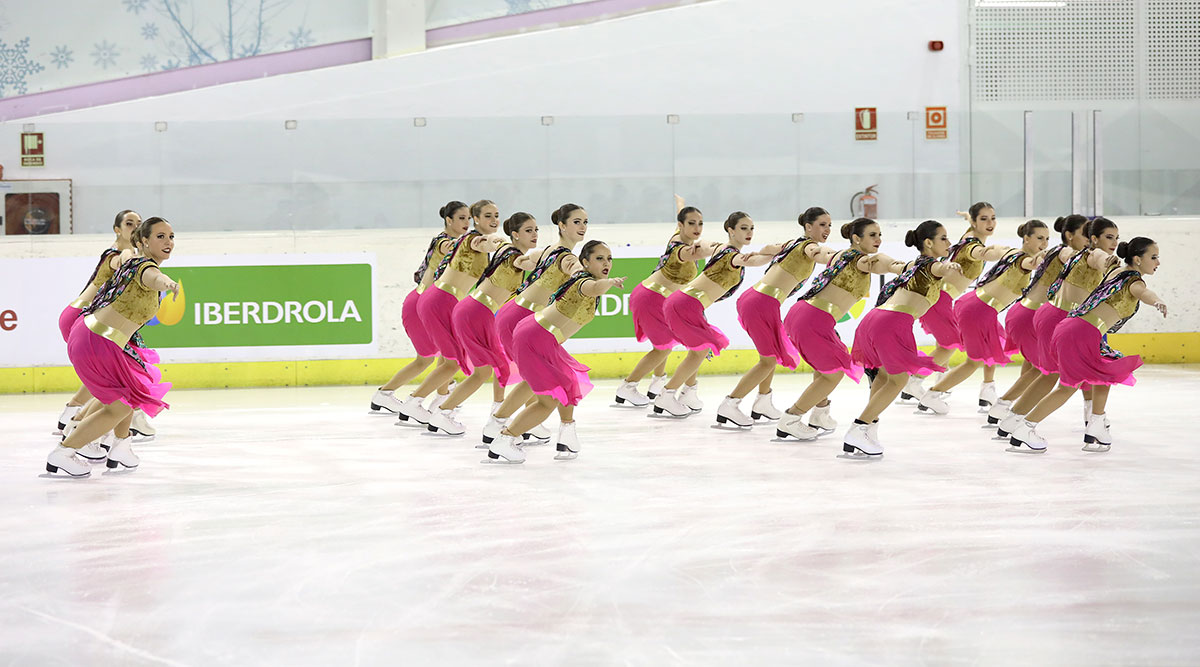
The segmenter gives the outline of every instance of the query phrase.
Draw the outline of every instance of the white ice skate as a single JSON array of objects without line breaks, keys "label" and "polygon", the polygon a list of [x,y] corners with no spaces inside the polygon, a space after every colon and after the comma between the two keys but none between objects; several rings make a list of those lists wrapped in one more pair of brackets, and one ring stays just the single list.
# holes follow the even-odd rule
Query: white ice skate
[{"label": "white ice skate", "polygon": [[1100,415],[1090,414],[1085,432],[1083,450],[1090,452],[1108,452],[1111,446],[1112,440],[1106,415]]},{"label": "white ice skate", "polygon": [[548,427],[543,424],[539,424],[532,428],[523,435],[525,445],[545,445],[549,443],[552,434]]},{"label": "white ice skate", "polygon": [[782,438],[793,437],[799,440],[815,440],[821,433],[820,429],[816,428],[805,423],[804,420],[805,415],[794,415],[790,413],[784,413],[777,425],[776,434],[778,438]]},{"label": "white ice skate", "polygon": [[389,390],[377,389],[370,401],[370,409],[369,414],[397,414],[402,403],[399,399],[395,397],[393,390]]},{"label": "white ice skate", "polygon": [[831,404],[814,407],[811,412],[808,425],[821,431],[819,435],[823,436],[833,432],[838,426],[838,422],[832,418],[830,414]]},{"label": "white ice skate", "polygon": [[81,422],[81,420],[76,420],[72,418],[67,420],[63,429],[62,430],[62,438],[65,440],[70,434]]},{"label": "white ice skate", "polygon": [[489,415],[494,415],[500,408],[503,404],[503,401],[492,401],[491,407],[489,411]]},{"label": "white ice skate", "polygon": [[979,395],[979,408],[978,412],[983,413],[988,412],[990,408],[994,406],[998,399],[998,393],[994,382],[982,382]]},{"label": "white ice skate", "polygon": [[1006,417],[1011,413],[1012,401],[1001,399],[997,399],[996,401],[987,412],[987,418],[983,428],[988,429],[994,428]]},{"label": "white ice skate", "polygon": [[525,455],[521,448],[516,444],[513,436],[505,435],[500,435],[490,446],[488,452],[488,457],[484,462],[493,463],[516,464],[524,463]]},{"label": "white ice skate", "polygon": [[1084,419],[1085,429],[1089,422],[1092,415],[1092,407],[1093,401],[1085,399],[1084,404]]},{"label": "white ice skate", "polygon": [[646,396],[651,400],[653,400],[662,393],[668,381],[668,375],[652,375]]},{"label": "white ice skate", "polygon": [[949,407],[945,400],[949,393],[930,390],[918,399],[918,410],[916,414],[924,412],[931,412],[936,415],[946,415],[949,411]]},{"label": "white ice skate", "polygon": [[72,477],[85,477],[90,475],[91,469],[87,462],[77,456],[77,450],[60,445],[55,447],[47,457],[46,470],[50,473],[62,472]]},{"label": "white ice skate", "polygon": [[107,457],[110,446],[106,445],[112,434],[109,434],[96,441],[91,442],[75,451],[79,457],[94,462],[104,461]]},{"label": "white ice skate", "polygon": [[495,439],[499,437],[502,431],[509,421],[507,418],[499,418],[493,415],[489,419],[483,430],[482,437],[482,444],[476,444],[476,448],[486,449]]},{"label": "white ice skate", "polygon": [[557,460],[571,460],[577,457],[580,449],[577,435],[575,422],[565,423],[560,425],[556,447],[556,454],[554,458]]},{"label": "white ice skate", "polygon": [[135,442],[148,442],[154,440],[156,435],[156,429],[150,424],[147,415],[140,409],[134,411],[129,429]]},{"label": "white ice skate", "polygon": [[882,448],[879,437],[879,422],[875,421],[868,425],[867,434],[870,439],[877,447]]},{"label": "white ice skate", "polygon": [[1019,425],[1011,432],[1009,441],[1011,446],[1008,451],[1014,451],[1023,452],[1027,450],[1036,453],[1045,452],[1048,442],[1036,432],[1037,423],[1022,419]]},{"label": "white ice skate", "polygon": [[918,375],[912,375],[901,392],[898,401],[900,403],[917,400],[924,395],[926,391],[923,386],[923,378]]},{"label": "white ice skate", "polygon": [[395,425],[420,426],[427,425],[432,415],[421,404],[422,398],[410,395],[406,400],[402,402],[396,412],[398,419]]},{"label": "white ice skate", "polygon": [[852,457],[879,457],[883,455],[883,450],[881,446],[871,439],[869,430],[871,425],[867,424],[853,424],[847,432],[843,441],[843,452]]},{"label": "white ice skate", "polygon": [[676,396],[675,390],[664,390],[654,399],[652,415],[657,415],[670,417],[683,418],[691,415],[692,411],[680,403]]},{"label": "white ice skate", "polygon": [[687,385],[685,384],[679,392],[678,397],[679,402],[693,413],[702,411],[704,404],[698,394],[697,385]]},{"label": "white ice skate", "polygon": [[741,411],[739,406],[741,399],[728,396],[721,402],[717,410],[716,419],[717,424],[722,425],[730,423],[737,427],[748,428],[753,425],[753,419],[746,415]]},{"label": "white ice skate", "polygon": [[752,406],[751,411],[751,418],[756,421],[761,419],[771,421],[779,420],[784,415],[783,411],[775,407],[772,400],[773,392],[764,393],[758,393]]},{"label": "white ice skate", "polygon": [[132,469],[137,468],[140,462],[139,458],[131,449],[132,437],[125,437],[127,438],[115,439],[109,452],[106,465],[110,469],[116,469],[119,465],[127,469]]},{"label": "white ice skate", "polygon": [[449,410],[438,410],[432,413],[429,421],[427,425],[427,431],[434,433],[440,433],[451,436],[462,436],[465,432],[465,427],[458,419],[459,407]]},{"label": "white ice skate", "polygon": [[635,382],[624,382],[616,392],[615,400],[618,405],[637,408],[641,408],[649,405],[650,399],[638,391],[638,384]]},{"label": "white ice skate", "polygon": [[434,393],[427,410],[431,415],[440,409],[442,404],[448,399],[450,393],[449,390],[446,394]]},{"label": "white ice skate", "polygon": [[57,435],[61,434],[65,428],[67,423],[82,409],[83,405],[77,406],[66,405],[58,418],[57,429],[53,434]]},{"label": "white ice skate", "polygon": [[1008,412],[1010,413],[998,422],[995,439],[1002,440],[1007,440],[1011,435],[1024,420],[1024,416],[1013,412]]}]

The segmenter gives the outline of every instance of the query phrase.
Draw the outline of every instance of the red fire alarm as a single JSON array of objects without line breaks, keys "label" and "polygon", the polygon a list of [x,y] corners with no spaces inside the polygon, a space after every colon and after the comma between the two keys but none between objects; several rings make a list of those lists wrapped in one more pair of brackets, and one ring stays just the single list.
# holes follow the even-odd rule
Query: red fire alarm
[{"label": "red fire alarm", "polygon": [[944,43],[939,40],[934,41],[929,41],[928,46],[929,50],[935,52],[942,51],[944,47]]}]

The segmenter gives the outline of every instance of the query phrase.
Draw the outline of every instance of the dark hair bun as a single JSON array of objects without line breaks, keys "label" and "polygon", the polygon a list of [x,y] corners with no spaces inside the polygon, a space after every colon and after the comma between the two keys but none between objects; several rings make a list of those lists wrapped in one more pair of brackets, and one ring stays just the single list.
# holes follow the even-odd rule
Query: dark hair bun
[{"label": "dark hair bun", "polygon": [[1116,251],[1116,255],[1122,259],[1128,259],[1130,255],[1130,247],[1128,242],[1123,241],[1118,244]]},{"label": "dark hair bun", "polygon": [[1064,225],[1066,220],[1065,216],[1059,216],[1055,221],[1053,226],[1054,231],[1061,233],[1065,231]]},{"label": "dark hair bun", "polygon": [[848,240],[852,238],[854,229],[854,222],[849,222],[841,226],[840,232],[843,238]]},{"label": "dark hair bun", "polygon": [[918,242],[916,230],[910,230],[906,232],[904,243],[908,247],[914,247],[914,248],[918,246]]}]

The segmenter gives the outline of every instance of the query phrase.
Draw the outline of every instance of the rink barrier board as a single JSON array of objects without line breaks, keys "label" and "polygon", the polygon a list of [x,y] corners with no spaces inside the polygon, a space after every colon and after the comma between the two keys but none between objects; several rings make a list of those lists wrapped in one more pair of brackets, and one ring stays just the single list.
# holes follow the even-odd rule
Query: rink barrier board
[{"label": "rink barrier board", "polygon": [[[165,380],[172,382],[175,388],[276,387],[333,385],[381,385],[412,359],[348,359],[342,360],[234,362],[160,364]],[[1115,334],[1109,337],[1112,346],[1129,355],[1138,354],[1148,363],[1200,363],[1200,331],[1187,333]],[[73,392],[79,387],[79,381],[72,367],[46,367],[0,368],[0,393],[48,393]],[[598,378],[624,377],[645,352],[580,353],[577,358],[591,369],[591,376]],[[758,355],[754,350],[727,350],[719,356],[705,362],[699,372],[704,375],[733,375],[742,373],[756,362]],[[669,370],[679,363],[685,353],[676,350],[669,359]],[[795,372],[777,366],[778,373],[812,372],[803,362]],[[956,352],[950,364],[960,363],[965,357],[962,352]],[[933,348],[921,347],[928,353]]]}]

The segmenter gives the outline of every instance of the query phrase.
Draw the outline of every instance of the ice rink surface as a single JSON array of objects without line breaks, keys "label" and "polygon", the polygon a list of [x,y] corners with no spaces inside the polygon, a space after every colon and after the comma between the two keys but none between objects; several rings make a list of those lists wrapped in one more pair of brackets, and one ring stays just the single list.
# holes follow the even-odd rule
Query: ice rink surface
[{"label": "ice rink surface", "polygon": [[[957,388],[947,417],[914,415],[912,407],[892,406],[882,419],[883,460],[839,459],[841,431],[813,443],[775,443],[773,425],[734,433],[712,429],[716,405],[736,378],[701,377],[705,412],[683,421],[647,418],[644,411],[611,407],[616,381],[601,381],[577,412],[582,452],[574,462],[553,461],[553,447],[530,447],[524,466],[484,465],[475,444],[491,394],[484,390],[465,407],[467,438],[437,437],[366,413],[369,387],[178,391],[167,396],[173,408],[156,419],[157,440],[133,446],[143,461],[137,471],[110,474],[99,464],[89,479],[50,478],[43,471],[62,394],[0,397],[0,425],[10,452],[0,464],[0,665],[446,665],[450,664],[1193,665],[1200,663],[1200,443],[1193,427],[1200,393],[1200,369],[1152,366],[1138,371],[1139,386],[1114,388],[1109,408],[1115,444],[1106,454],[1082,453],[1082,400],[1075,398],[1040,430],[1051,443],[1045,455],[1008,453],[981,428],[975,406],[978,378]],[[832,413],[845,427],[865,402],[865,387],[842,384]],[[792,401],[808,379],[791,374],[777,378],[777,406]],[[1004,369],[1001,388],[1016,376]]]}]

